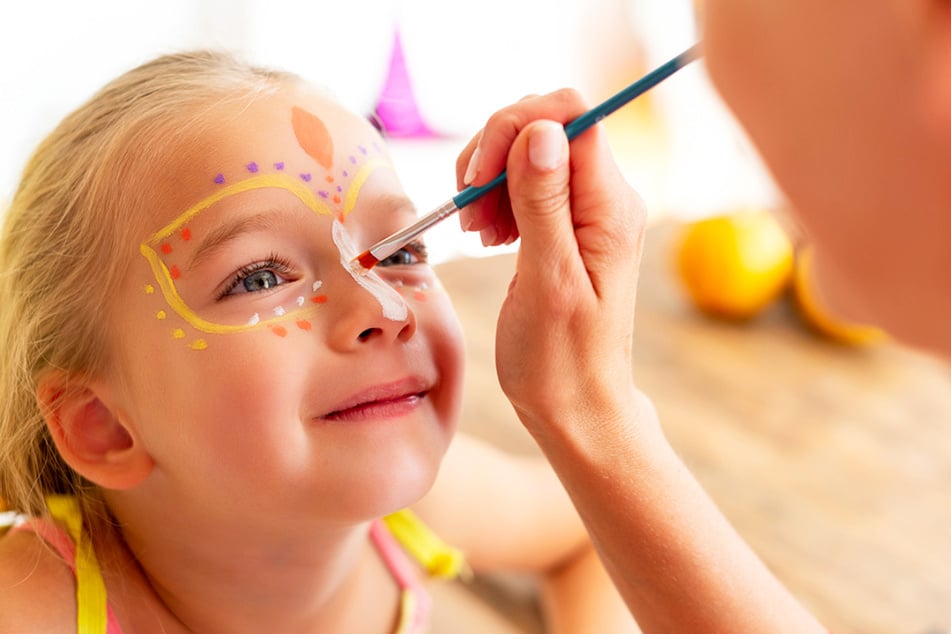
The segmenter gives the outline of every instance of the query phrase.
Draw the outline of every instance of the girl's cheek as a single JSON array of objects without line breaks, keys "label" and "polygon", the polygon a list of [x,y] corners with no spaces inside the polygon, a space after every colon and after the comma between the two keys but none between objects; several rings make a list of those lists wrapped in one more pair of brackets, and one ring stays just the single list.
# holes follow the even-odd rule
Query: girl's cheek
[{"label": "girl's cheek", "polygon": [[399,293],[404,300],[422,303],[437,301],[445,297],[445,292],[442,286],[437,279],[427,277],[426,279],[418,279],[400,278],[390,281],[391,286]]}]

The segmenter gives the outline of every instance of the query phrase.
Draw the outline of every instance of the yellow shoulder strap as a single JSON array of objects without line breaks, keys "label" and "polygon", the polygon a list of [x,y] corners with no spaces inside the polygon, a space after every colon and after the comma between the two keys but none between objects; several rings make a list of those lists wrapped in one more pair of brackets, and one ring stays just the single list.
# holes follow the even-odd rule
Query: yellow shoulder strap
[{"label": "yellow shoulder strap", "polygon": [[107,630],[107,603],[105,586],[97,560],[90,540],[84,535],[82,513],[77,501],[73,496],[55,495],[47,497],[47,507],[52,517],[64,524],[76,547],[76,561],[75,561],[77,593],[77,634],[104,634]]},{"label": "yellow shoulder strap", "polygon": [[446,544],[414,513],[408,509],[404,509],[386,516],[382,519],[389,530],[401,544],[427,571],[431,575],[443,578],[454,578],[460,575],[467,576],[470,572],[462,552]]}]

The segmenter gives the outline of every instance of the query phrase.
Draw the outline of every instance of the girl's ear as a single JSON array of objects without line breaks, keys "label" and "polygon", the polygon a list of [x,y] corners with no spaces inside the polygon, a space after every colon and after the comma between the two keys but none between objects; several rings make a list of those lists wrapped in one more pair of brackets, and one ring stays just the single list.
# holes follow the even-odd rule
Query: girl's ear
[{"label": "girl's ear", "polygon": [[114,411],[109,408],[91,386],[70,380],[66,373],[54,372],[43,378],[37,387],[37,399],[53,440],[65,462],[83,477],[105,488],[118,490],[129,489],[140,483],[151,473],[154,462],[135,435]]}]

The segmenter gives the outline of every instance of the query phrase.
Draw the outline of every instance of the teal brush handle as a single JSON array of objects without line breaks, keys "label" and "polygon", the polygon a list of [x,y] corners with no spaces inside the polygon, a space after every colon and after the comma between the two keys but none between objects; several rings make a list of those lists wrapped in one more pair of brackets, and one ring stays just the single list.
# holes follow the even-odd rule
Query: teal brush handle
[{"label": "teal brush handle", "polygon": [[[480,198],[488,192],[506,182],[507,173],[503,171],[488,183],[479,187],[469,186],[412,225],[382,240],[354,259],[362,271],[367,271],[381,260],[387,258],[434,225]],[[694,46],[652,71],[594,108],[576,118],[563,127],[569,142],[607,116],[658,84],[699,56],[699,44]]]},{"label": "teal brush handle", "polygon": [[[568,140],[572,140],[607,116],[633,100],[699,57],[699,44],[694,46],[655,69],[595,107],[563,126]],[[479,187],[469,186],[460,192],[451,199],[457,209],[461,209],[507,181],[507,172],[503,171],[490,182]]]}]

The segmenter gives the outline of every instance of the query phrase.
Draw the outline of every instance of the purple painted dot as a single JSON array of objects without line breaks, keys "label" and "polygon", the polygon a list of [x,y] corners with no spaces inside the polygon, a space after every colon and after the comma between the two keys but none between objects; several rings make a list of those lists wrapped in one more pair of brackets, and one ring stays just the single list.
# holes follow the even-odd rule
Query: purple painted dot
[{"label": "purple painted dot", "polygon": [[378,142],[374,141],[372,144],[373,148],[377,151],[381,151],[380,146]]},{"label": "purple painted dot", "polygon": [[343,170],[342,173],[343,177],[345,178],[349,177],[349,173],[347,170]]},{"label": "purple painted dot", "polygon": [[362,145],[358,146],[358,148],[361,153],[365,155],[367,154],[367,149],[363,146]]},{"label": "purple painted dot", "polygon": [[215,176],[214,181],[217,184],[222,184],[225,182],[225,178],[223,174],[220,173]]},{"label": "purple painted dot", "polygon": [[338,185],[336,188],[336,189],[338,193],[342,193],[342,186]]},{"label": "purple painted dot", "polygon": [[284,162],[283,161],[274,163],[274,168],[279,171],[284,169]]},{"label": "purple painted dot", "polygon": [[329,193],[327,191],[321,190],[317,193],[323,198],[327,198],[329,197]]},{"label": "purple painted dot", "polygon": [[312,178],[310,173],[301,173],[300,176],[301,179],[306,182],[309,182]]},{"label": "purple painted dot", "polygon": [[256,162],[252,162],[246,165],[247,169],[247,170],[252,173],[257,173],[259,168]]},{"label": "purple painted dot", "polygon": [[352,164],[356,164],[357,161],[355,156],[351,155],[350,157],[349,155],[349,159],[351,163]]}]

